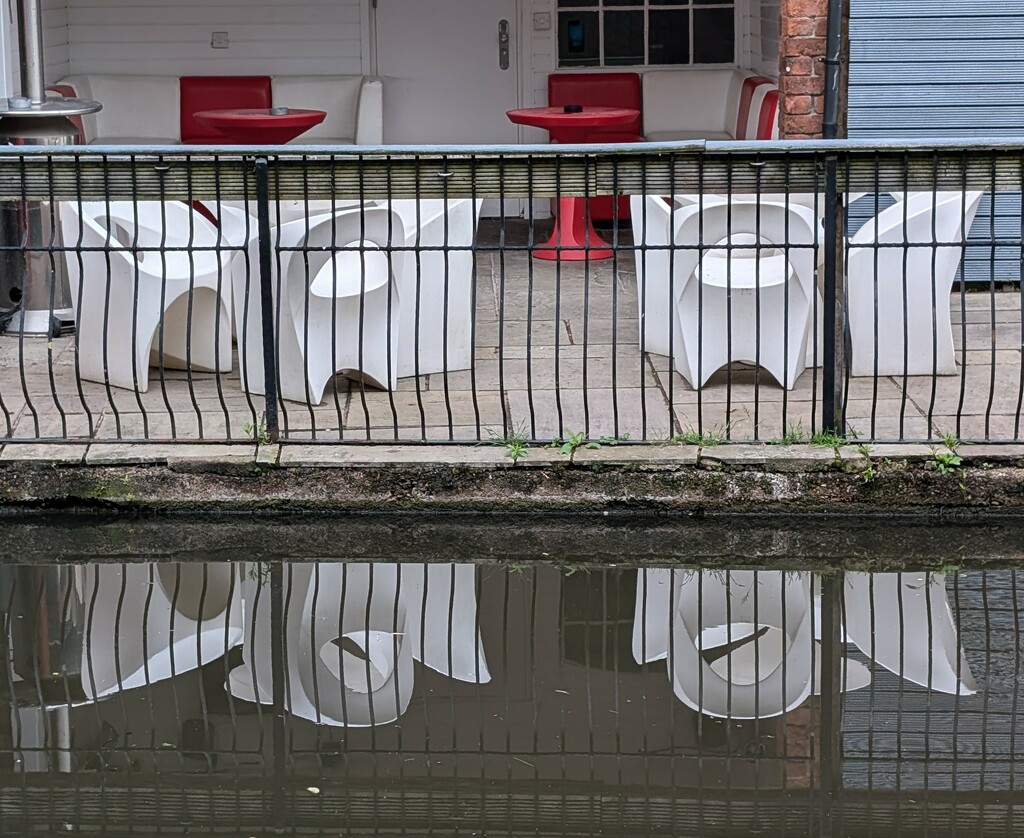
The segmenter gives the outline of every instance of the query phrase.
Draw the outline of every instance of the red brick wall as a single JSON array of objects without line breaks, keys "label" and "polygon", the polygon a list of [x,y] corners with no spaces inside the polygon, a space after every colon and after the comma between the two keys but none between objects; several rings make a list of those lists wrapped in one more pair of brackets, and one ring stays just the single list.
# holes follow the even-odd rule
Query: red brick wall
[{"label": "red brick wall", "polygon": [[827,0],[781,0],[780,17],[780,136],[789,140],[821,137],[823,112],[825,40],[827,25]]}]

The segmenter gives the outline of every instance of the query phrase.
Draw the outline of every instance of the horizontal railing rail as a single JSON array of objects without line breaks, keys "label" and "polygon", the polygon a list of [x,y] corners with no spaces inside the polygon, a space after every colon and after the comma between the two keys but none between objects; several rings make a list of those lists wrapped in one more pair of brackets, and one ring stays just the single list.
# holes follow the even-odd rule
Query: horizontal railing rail
[{"label": "horizontal railing rail", "polygon": [[497,442],[510,447],[573,442],[881,441],[1020,442],[1020,409],[1024,401],[1020,290],[1024,140],[879,144],[849,141],[477,147],[8,147],[0,149],[0,323],[0,437],[5,441],[124,441]]}]

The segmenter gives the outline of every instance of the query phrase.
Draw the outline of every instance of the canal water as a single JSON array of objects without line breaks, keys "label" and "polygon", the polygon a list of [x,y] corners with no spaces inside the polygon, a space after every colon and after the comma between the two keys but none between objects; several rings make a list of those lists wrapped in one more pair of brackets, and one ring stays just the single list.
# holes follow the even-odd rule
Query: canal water
[{"label": "canal water", "polygon": [[0,828],[4,835],[46,834],[329,835],[1016,835],[1024,828],[1024,782],[1017,767],[1024,730],[1020,620],[1024,598],[1019,521],[977,523],[768,521],[684,522],[661,519],[365,519],[284,518],[207,521],[8,520],[0,559],[0,623],[6,654],[0,682]]}]

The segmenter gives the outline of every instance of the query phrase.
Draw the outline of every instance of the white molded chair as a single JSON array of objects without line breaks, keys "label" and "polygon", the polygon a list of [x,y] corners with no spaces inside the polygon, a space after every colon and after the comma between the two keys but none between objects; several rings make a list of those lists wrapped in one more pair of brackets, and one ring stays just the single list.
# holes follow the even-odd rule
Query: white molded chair
[{"label": "white molded chair", "polygon": [[[641,331],[641,351],[668,356],[670,352],[670,337],[672,329],[673,314],[669,248],[672,242],[671,230],[673,217],[672,200],[652,195],[633,195],[630,199],[630,216],[632,225]],[[676,277],[675,282],[680,283],[683,278]]]},{"label": "white molded chair", "polygon": [[[396,199],[386,201],[368,202],[394,211],[403,221],[405,255],[399,290],[400,314],[397,374],[398,378],[471,368],[473,358],[472,333],[474,310],[474,257],[473,248],[483,200]],[[358,201],[282,201],[272,203],[271,210],[280,224],[314,218],[337,210],[361,206]]]},{"label": "white molded chair", "polygon": [[958,641],[956,627],[946,594],[944,573],[905,572],[901,573],[847,573],[845,593],[845,630],[847,637],[866,655],[890,671],[914,683],[942,692],[957,695],[972,695],[979,689]]},{"label": "white molded chair", "polygon": [[[392,243],[404,240],[404,227],[398,215],[380,207],[344,209],[336,213],[294,220],[276,228],[275,247],[279,248],[272,266],[280,398],[319,405],[328,382],[339,372],[390,390],[396,385],[400,294],[403,260],[391,252]],[[257,394],[265,393],[258,242],[250,243],[249,269],[234,271],[234,289],[242,389]]]},{"label": "white molded chair", "polygon": [[696,711],[722,718],[761,718],[779,715],[801,704],[814,690],[814,638],[809,573],[785,574],[777,571],[687,571],[655,570],[639,572],[632,652],[639,663],[668,658],[668,674],[677,698]]},{"label": "white molded chair", "polygon": [[133,564],[98,564],[76,570],[76,588],[85,613],[81,675],[83,690],[88,699],[96,699],[182,674],[218,658],[242,641],[242,592],[237,563],[167,563],[153,562]]},{"label": "white molded chair", "polygon": [[[296,715],[324,725],[363,727],[395,722],[408,706],[414,683],[413,659],[457,680],[486,683],[490,678],[476,626],[475,569],[472,565],[434,565],[378,563],[291,564],[285,580],[286,708]],[[243,646],[243,664],[229,674],[229,691],[236,697],[265,704],[273,703],[269,588],[263,587],[258,573],[242,585],[248,625]]]},{"label": "white molded chair", "polygon": [[849,240],[847,294],[852,349],[851,374],[856,376],[956,374],[950,311],[950,290],[962,257],[964,242],[980,203],[982,192],[909,193],[866,224]]},{"label": "white molded chair", "polygon": [[88,248],[65,254],[76,320],[77,361],[81,378],[144,392],[148,389],[150,365],[227,373],[231,368],[231,263],[248,242],[245,213],[224,206],[219,228],[187,204],[173,201],[109,202],[63,202],[61,208],[62,233],[67,248]]},{"label": "white molded chair", "polygon": [[395,211],[403,221],[407,251],[405,269],[400,284],[401,309],[398,360],[398,377],[421,375],[471,368],[473,359],[472,337],[474,309],[474,244],[483,200],[401,199],[380,202],[382,206]]},{"label": "white molded chair", "polygon": [[695,388],[701,387],[718,368],[737,361],[758,363],[790,390],[807,364],[807,349],[815,293],[815,253],[817,222],[811,209],[794,204],[732,198],[728,203],[683,206],[675,212],[674,246],[669,259],[669,275],[674,275],[675,317],[673,321],[673,362],[676,370]]}]

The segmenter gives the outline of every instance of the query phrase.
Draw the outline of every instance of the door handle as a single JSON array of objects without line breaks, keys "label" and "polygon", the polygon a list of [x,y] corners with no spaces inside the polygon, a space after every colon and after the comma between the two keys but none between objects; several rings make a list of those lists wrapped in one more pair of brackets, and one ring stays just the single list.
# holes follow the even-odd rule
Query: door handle
[{"label": "door handle", "polygon": [[506,71],[509,67],[510,55],[510,45],[509,22],[505,18],[498,21],[498,54],[499,68]]}]

